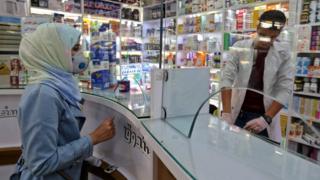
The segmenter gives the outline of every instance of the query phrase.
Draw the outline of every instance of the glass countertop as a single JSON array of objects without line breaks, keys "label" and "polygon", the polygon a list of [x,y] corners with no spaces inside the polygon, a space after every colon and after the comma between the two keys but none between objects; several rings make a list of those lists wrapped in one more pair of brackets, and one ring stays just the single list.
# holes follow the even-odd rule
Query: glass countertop
[{"label": "glass countertop", "polygon": [[[114,102],[119,104],[127,109],[135,115],[138,119],[143,118],[150,118],[150,99],[148,94],[144,94],[141,91],[137,92],[132,91],[129,93],[122,93],[114,92],[113,89],[101,90],[94,90],[90,89],[80,88],[80,92],[84,94],[94,95],[95,96],[110,100]],[[0,89],[7,90],[5,89],[12,90],[20,90],[25,88],[25,86],[18,86],[0,85]]]},{"label": "glass countertop", "polygon": [[[194,128],[193,134],[190,139],[178,131],[175,130],[172,125],[162,120],[153,120],[147,119],[142,121],[143,125],[151,135],[162,147],[191,178],[196,179],[226,179],[230,180],[249,179],[269,180],[273,179],[292,180],[318,180],[320,176],[320,166],[312,162],[306,160],[294,154],[287,152],[276,145],[272,143],[266,143],[264,140],[250,134],[246,131],[240,129],[234,126],[230,126],[217,118],[207,114],[203,114],[199,116]],[[186,116],[169,120],[179,124],[189,124],[192,120],[194,116]]]},{"label": "glass countertop", "polygon": [[84,89],[80,89],[80,93],[92,95],[104,98],[112,101],[117,103],[121,105],[133,113],[138,119],[143,118],[150,118],[150,99],[147,94],[142,93],[144,92],[135,92],[131,91],[130,93],[122,93],[114,92],[113,89],[101,90]]}]

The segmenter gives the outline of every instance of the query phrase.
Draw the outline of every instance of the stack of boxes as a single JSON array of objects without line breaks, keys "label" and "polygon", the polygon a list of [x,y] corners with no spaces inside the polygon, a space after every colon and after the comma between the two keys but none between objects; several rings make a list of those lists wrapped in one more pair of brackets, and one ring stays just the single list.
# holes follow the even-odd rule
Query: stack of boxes
[{"label": "stack of boxes", "polygon": [[311,117],[317,119],[317,121],[320,121],[320,101],[316,99],[306,98],[304,97],[294,96],[293,100],[294,110],[296,112],[300,114],[307,115],[305,116]]},{"label": "stack of boxes", "polygon": [[118,18],[120,17],[120,11],[121,5],[119,4],[114,3],[101,0],[84,0],[84,10],[85,14],[89,14],[94,15],[107,17]]},{"label": "stack of boxes", "polygon": [[304,0],[303,3],[301,12],[300,19],[301,24],[314,23],[319,22],[320,20],[320,13],[319,15],[320,9],[320,1],[318,0],[311,0],[313,1],[308,0]]},{"label": "stack of boxes", "polygon": [[202,12],[215,10],[223,8],[223,1],[225,0],[183,0],[181,6],[181,8],[179,8],[180,12],[181,15],[188,14],[190,14]]},{"label": "stack of boxes", "polygon": [[191,17],[185,18],[182,22],[178,24],[178,34],[196,33],[200,33],[201,31],[201,16],[196,16],[198,17]]},{"label": "stack of boxes", "polygon": [[92,33],[92,44],[90,49],[91,53],[91,59],[92,65],[90,70],[91,72],[91,81],[93,89],[105,89],[116,84],[116,48],[115,35],[110,29],[108,24],[102,24],[99,29],[99,32]]},{"label": "stack of boxes", "polygon": [[310,46],[311,32],[311,27],[309,26],[299,26],[297,32],[298,38],[297,45],[297,49],[298,53],[299,51],[301,52],[310,50]]},{"label": "stack of boxes", "polygon": [[311,50],[320,50],[320,26],[312,26],[311,35],[310,51]]}]

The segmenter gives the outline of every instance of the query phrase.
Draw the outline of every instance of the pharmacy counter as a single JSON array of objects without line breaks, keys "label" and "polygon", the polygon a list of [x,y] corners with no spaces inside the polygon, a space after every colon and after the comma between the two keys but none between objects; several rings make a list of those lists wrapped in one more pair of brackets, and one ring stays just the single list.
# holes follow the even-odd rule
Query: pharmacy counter
[{"label": "pharmacy counter", "polygon": [[[161,120],[154,120],[150,119],[150,110],[148,104],[149,100],[147,96],[143,96],[141,93],[117,94],[111,91],[95,91],[81,90],[85,100],[84,107],[84,112],[87,118],[82,134],[86,134],[92,131],[106,116],[115,116],[116,135],[112,140],[95,146],[94,151],[94,155],[104,159],[115,166],[129,179],[171,179],[169,171],[178,179],[217,179],[221,180],[226,179],[230,180],[249,179],[269,180],[274,179],[307,180],[320,179],[320,166],[288,152],[271,143],[251,135],[244,131],[234,127],[231,127],[218,119],[209,115],[200,115],[195,126],[192,136],[188,138],[179,132],[166,122]],[[22,90],[0,89],[0,108],[14,109],[17,107],[18,99]],[[179,124],[190,123],[193,117],[186,116],[167,120]],[[3,116],[0,120],[0,134],[3,129],[1,128],[5,118],[9,119],[13,122],[14,114],[10,117]],[[13,139],[10,145],[19,143],[17,139]],[[0,147],[6,142],[0,141]],[[13,136],[16,136],[16,131],[13,131]]]}]

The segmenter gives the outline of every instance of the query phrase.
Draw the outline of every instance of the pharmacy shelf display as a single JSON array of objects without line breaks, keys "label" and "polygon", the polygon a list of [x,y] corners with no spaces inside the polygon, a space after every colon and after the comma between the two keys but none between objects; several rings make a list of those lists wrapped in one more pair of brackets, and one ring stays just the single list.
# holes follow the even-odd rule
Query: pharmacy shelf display
[{"label": "pharmacy shelf display", "polygon": [[20,60],[18,55],[20,40],[21,42],[21,18],[17,17],[2,17],[1,15],[0,20],[0,84],[3,86],[8,86],[17,87],[25,85],[27,83],[28,75],[26,70]]},{"label": "pharmacy shelf display", "polygon": [[[298,36],[295,59],[295,66],[296,66],[293,97],[293,115],[291,119],[289,138],[289,148],[305,156],[313,159],[319,162],[320,160],[320,145],[320,137],[314,131],[320,132],[320,90],[319,92],[320,84],[320,42],[318,37],[320,37],[320,16],[316,15],[320,9],[320,3],[317,1],[298,0],[299,18],[299,22],[296,26]],[[304,121],[308,123],[303,123]]]}]

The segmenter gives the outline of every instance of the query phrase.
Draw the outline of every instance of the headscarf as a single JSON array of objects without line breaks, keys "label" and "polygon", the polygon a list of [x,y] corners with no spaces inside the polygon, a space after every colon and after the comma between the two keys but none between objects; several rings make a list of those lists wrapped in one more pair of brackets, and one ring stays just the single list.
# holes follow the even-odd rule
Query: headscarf
[{"label": "headscarf", "polygon": [[81,99],[81,97],[77,82],[74,78],[72,72],[72,56],[71,51],[73,47],[78,41],[81,34],[82,33],[69,25],[52,23],[49,23],[41,25],[32,33],[23,38],[20,45],[19,54],[24,65],[30,74],[29,83],[34,84],[38,83],[47,85],[57,90],[68,103],[78,106],[78,103]]}]

